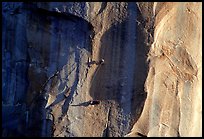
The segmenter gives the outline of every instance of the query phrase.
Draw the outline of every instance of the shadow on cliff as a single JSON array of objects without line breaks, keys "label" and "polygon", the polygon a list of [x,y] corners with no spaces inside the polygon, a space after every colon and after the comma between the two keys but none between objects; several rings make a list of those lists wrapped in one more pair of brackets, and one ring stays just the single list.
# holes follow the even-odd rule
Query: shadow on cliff
[{"label": "shadow on cliff", "polygon": [[[59,13],[55,11],[46,11],[48,10],[38,8],[37,6],[31,3],[27,3],[24,7],[26,11],[27,15],[27,19],[29,22],[26,27],[27,31],[27,38],[29,50],[30,62],[32,62],[36,65],[30,68],[29,75],[28,75],[31,80],[28,94],[28,98],[32,98],[28,105],[28,109],[32,116],[29,125],[29,135],[34,136],[44,134],[46,134],[43,128],[43,122],[46,118],[46,115],[42,113],[44,113],[47,100],[44,99],[44,95],[47,90],[45,90],[46,86],[49,86],[50,81],[55,87],[55,78],[58,77],[60,72],[64,67],[70,60],[70,55],[75,55],[73,62],[75,63],[76,73],[73,84],[70,88],[70,92],[68,96],[64,97],[58,97],[61,98],[54,101],[53,106],[65,100],[62,106],[62,117],[66,114],[69,108],[69,105],[72,100],[75,90],[76,92],[77,85],[79,81],[79,70],[80,66],[81,50],[84,49],[89,56],[92,52],[91,43],[91,38],[94,34],[92,25],[87,21],[80,17],[67,13]],[[65,84],[61,83],[61,88],[65,88]],[[48,71],[44,71],[44,67],[48,67]],[[34,70],[41,70],[40,74]],[[37,37],[41,35],[45,37]],[[32,93],[34,92],[39,92],[36,94]],[[49,75],[47,74],[49,69]],[[67,82],[68,78],[67,80],[63,82]],[[36,63],[33,62],[36,60]]]},{"label": "shadow on cliff", "polygon": [[[144,90],[144,86],[147,75],[148,64],[146,60],[147,58],[147,54],[149,49],[147,45],[147,34],[145,34],[144,24],[136,24],[136,30],[131,30],[131,32],[135,32],[136,35],[132,37],[135,43],[134,46],[135,47],[133,52],[128,55],[135,55],[135,59],[128,59],[133,61],[125,63],[124,60],[127,55],[125,55],[126,48],[128,44],[133,45],[128,42],[129,41],[128,37],[130,37],[127,32],[128,30],[128,21],[126,20],[121,23],[114,25],[107,30],[101,39],[101,47],[99,56],[99,60],[102,59],[105,61],[103,65],[99,65],[94,74],[92,78],[90,92],[90,96],[94,99],[92,100],[97,100],[101,101],[105,103],[110,100],[117,102],[121,108],[126,103],[131,103],[131,114],[132,124],[137,121],[142,111],[146,97],[146,93]],[[132,99],[125,101],[126,97],[122,99],[122,89],[124,85],[122,80],[125,80],[124,73],[128,74],[126,73],[129,71],[124,71],[125,66],[131,67],[126,64],[135,63],[131,66],[134,68],[134,74],[131,80],[133,80],[133,85],[127,97],[127,99],[129,95]],[[137,11],[137,21],[144,22],[141,14]],[[121,101],[124,99],[125,103]],[[127,101],[132,101],[128,102]]]}]

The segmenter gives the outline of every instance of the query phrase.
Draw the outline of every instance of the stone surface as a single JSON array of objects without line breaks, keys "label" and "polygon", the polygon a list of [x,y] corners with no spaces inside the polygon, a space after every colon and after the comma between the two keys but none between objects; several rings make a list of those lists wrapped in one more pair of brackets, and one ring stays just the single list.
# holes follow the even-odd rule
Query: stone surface
[{"label": "stone surface", "polygon": [[[202,39],[202,12],[201,3],[140,2],[37,2],[2,2],[2,103],[3,131],[2,136],[43,136],[66,137],[77,137],[86,136],[97,137],[150,136],[202,136],[202,102],[201,98],[202,82],[201,78],[202,72]],[[101,102],[97,105],[90,105],[90,100],[97,100]],[[97,64],[101,59],[105,59],[103,64]]]},{"label": "stone surface", "polygon": [[148,94],[143,111],[139,119],[135,124],[131,132],[126,136],[137,136],[138,133],[148,136],[170,136],[174,137],[179,136],[183,137],[186,136],[202,136],[202,91],[202,65],[202,42],[201,38],[202,34],[202,22],[201,3],[154,3],[155,26],[154,35],[154,41],[150,48],[149,57],[150,64],[148,76],[145,83],[146,91]]}]

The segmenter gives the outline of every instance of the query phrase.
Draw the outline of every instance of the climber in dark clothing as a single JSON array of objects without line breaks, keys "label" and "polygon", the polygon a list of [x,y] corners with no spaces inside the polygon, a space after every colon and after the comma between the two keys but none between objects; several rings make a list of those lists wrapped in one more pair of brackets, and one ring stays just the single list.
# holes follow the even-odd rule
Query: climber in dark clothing
[{"label": "climber in dark clothing", "polygon": [[76,105],[70,105],[73,106],[82,106],[86,107],[90,105],[96,105],[100,104],[100,101],[98,100],[89,100],[91,101],[87,101]]},{"label": "climber in dark clothing", "polygon": [[100,104],[100,101],[96,100],[92,100],[88,103],[91,105],[96,105]]},{"label": "climber in dark clothing", "polygon": [[99,65],[103,65],[104,63],[104,59],[102,59],[96,64]]}]

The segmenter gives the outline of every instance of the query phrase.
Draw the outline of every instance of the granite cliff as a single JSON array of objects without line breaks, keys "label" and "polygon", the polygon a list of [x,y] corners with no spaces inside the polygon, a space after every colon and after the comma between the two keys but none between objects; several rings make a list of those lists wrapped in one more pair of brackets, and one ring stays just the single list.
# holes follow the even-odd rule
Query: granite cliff
[{"label": "granite cliff", "polygon": [[[2,131],[2,136],[43,136],[66,137],[79,137],[83,136],[94,137],[153,136],[202,136],[202,10],[202,4],[198,2],[188,2],[182,3],[166,2],[55,2],[2,2]],[[90,100],[96,101],[96,105],[91,105]],[[105,61],[100,63],[100,59]]]}]

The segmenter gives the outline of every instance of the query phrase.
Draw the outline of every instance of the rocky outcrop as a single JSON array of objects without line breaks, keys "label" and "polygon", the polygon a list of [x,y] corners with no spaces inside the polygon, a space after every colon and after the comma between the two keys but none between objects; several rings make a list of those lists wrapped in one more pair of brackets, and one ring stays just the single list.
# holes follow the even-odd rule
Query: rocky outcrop
[{"label": "rocky outcrop", "polygon": [[[156,3],[150,2],[146,3],[120,2],[21,2],[17,3],[3,2],[2,7],[2,58],[3,66],[2,71],[3,75],[2,79],[3,87],[2,91],[3,124],[3,136],[60,136],[64,137],[95,136],[109,137],[130,136],[201,136],[202,132],[201,121],[201,114],[202,110],[201,103],[201,66],[202,62],[201,43],[202,32],[201,17],[201,3]],[[90,100],[96,100],[92,104]],[[105,61],[100,63],[101,58]]]},{"label": "rocky outcrop", "polygon": [[201,91],[202,75],[201,67],[202,59],[202,42],[201,38],[202,34],[201,30],[202,30],[201,20],[202,16],[201,11],[201,3],[155,3],[154,6],[155,23],[154,40],[149,53],[149,60],[150,62],[149,71],[145,86],[148,94],[142,114],[134,126],[131,133],[126,136],[137,136],[137,133],[148,136],[174,136],[172,137],[181,136],[181,137],[188,136],[202,136],[202,108],[201,99],[202,95]]}]

